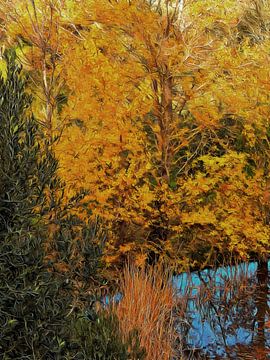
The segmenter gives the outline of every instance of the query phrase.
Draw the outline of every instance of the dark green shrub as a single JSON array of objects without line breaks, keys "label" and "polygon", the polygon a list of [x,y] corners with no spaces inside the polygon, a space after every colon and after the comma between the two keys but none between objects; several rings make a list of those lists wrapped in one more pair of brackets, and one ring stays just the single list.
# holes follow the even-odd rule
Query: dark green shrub
[{"label": "dark green shrub", "polygon": [[7,66],[7,72],[6,77],[0,77],[0,325],[1,329],[0,338],[0,359],[53,359],[62,358],[61,354],[66,344],[67,332],[66,334],[65,318],[70,300],[65,289],[65,280],[48,271],[44,264],[44,240],[46,236],[46,227],[41,215],[49,212],[48,195],[52,186],[59,185],[59,181],[56,176],[57,163],[47,145],[41,146],[41,138],[37,123],[32,115],[26,115],[31,103],[31,97],[25,93],[25,81],[21,75],[21,67],[16,63],[14,51],[7,51],[5,55]]},{"label": "dark green shrub", "polygon": [[83,359],[100,360],[141,360],[145,359],[146,354],[144,349],[140,345],[138,333],[135,330],[129,334],[127,342],[123,341],[123,337],[120,331],[118,319],[116,315],[105,310],[96,313],[91,307],[83,317],[78,318],[74,323],[73,345],[76,350],[76,359],[79,360]]}]

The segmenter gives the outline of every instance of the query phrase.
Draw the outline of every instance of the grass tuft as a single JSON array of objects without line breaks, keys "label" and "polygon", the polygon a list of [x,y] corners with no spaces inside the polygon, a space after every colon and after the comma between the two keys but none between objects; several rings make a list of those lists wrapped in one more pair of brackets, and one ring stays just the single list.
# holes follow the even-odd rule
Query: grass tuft
[{"label": "grass tuft", "polygon": [[172,285],[172,278],[168,270],[161,266],[153,268],[149,268],[139,269],[132,265],[126,265],[120,281],[120,291],[122,295],[122,300],[118,303],[114,303],[113,308],[119,319],[121,329],[123,334],[127,334],[133,329],[138,330],[140,339],[141,346],[145,348],[147,355],[146,360],[171,360],[174,356],[174,347],[177,335],[174,325],[174,321],[173,312],[176,306],[176,302]]}]

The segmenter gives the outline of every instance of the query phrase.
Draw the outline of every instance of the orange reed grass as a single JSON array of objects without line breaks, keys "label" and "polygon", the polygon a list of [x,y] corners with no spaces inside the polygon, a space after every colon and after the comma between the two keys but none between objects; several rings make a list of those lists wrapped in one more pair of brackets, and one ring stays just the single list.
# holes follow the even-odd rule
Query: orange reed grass
[{"label": "orange reed grass", "polygon": [[143,269],[139,269],[129,264],[124,270],[120,283],[120,291],[122,295],[122,300],[118,303],[114,303],[113,308],[119,319],[121,330],[123,334],[127,334],[134,329],[139,330],[140,344],[146,349],[147,355],[146,360],[169,360],[173,358],[174,352],[174,342],[177,336],[174,328],[173,319],[173,310],[176,304],[174,293],[171,281],[171,277],[166,269],[159,267]]}]

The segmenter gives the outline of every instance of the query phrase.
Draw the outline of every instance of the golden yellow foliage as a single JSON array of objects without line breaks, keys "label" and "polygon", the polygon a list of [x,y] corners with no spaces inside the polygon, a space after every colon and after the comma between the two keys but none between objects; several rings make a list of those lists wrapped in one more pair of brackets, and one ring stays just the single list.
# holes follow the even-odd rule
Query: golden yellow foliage
[{"label": "golden yellow foliage", "polygon": [[[270,35],[257,25],[247,34],[246,18],[248,2],[205,0],[179,2],[173,1],[121,0],[117,1],[71,0],[42,1],[19,3],[15,1],[9,3],[5,18],[9,20],[4,26],[9,42],[15,44],[21,41],[31,43],[20,47],[33,81],[31,86],[36,88],[41,100],[36,102],[44,112],[43,121],[52,130],[61,129],[61,136],[55,149],[60,165],[59,173],[66,182],[69,197],[82,188],[87,189],[88,209],[80,216],[101,216],[108,227],[109,237],[105,259],[107,263],[122,261],[124,257],[134,256],[139,266],[144,263],[149,253],[159,253],[161,257],[174,259],[181,265],[198,265],[213,261],[221,254],[228,256],[234,255],[243,259],[255,253],[266,257],[269,253],[269,170],[270,112],[269,103],[270,77],[269,65]],[[68,101],[57,111],[57,99],[64,94]],[[264,16],[261,23],[268,24]]]}]

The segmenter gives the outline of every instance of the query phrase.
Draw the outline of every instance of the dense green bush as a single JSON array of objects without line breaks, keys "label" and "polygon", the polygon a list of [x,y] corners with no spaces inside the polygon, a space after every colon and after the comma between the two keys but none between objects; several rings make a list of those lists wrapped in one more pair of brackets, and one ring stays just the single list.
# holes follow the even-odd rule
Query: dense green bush
[{"label": "dense green bush", "polygon": [[53,359],[62,358],[61,351],[65,346],[68,333],[64,322],[70,300],[65,289],[65,280],[48,271],[44,264],[44,240],[46,236],[46,226],[41,216],[49,212],[50,208],[47,195],[52,187],[59,183],[56,176],[57,163],[49,149],[45,144],[42,151],[40,135],[37,123],[32,115],[27,115],[31,102],[31,98],[25,91],[25,81],[21,75],[21,67],[16,63],[14,51],[7,51],[5,55],[7,66],[7,72],[5,76],[0,78],[0,248],[0,358],[7,359]]},{"label": "dense green bush", "polygon": [[99,360],[144,360],[146,355],[144,348],[141,348],[138,334],[135,330],[130,333],[127,341],[124,342],[119,326],[119,323],[116,315],[105,310],[95,312],[93,308],[89,308],[85,315],[77,319],[74,324],[74,329],[73,346],[77,347],[76,358],[78,360],[84,359]]}]

